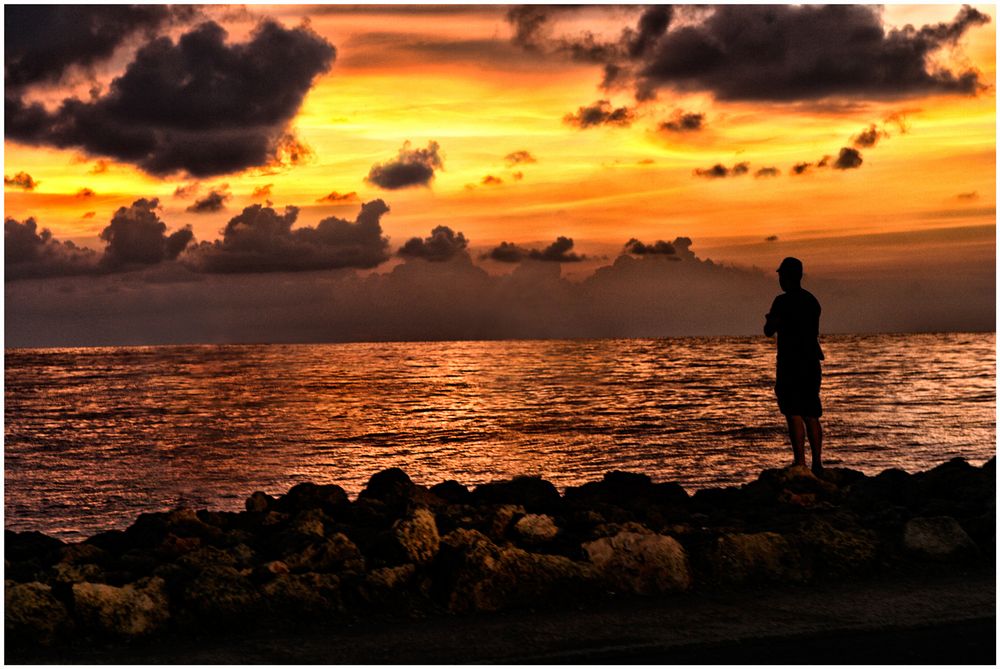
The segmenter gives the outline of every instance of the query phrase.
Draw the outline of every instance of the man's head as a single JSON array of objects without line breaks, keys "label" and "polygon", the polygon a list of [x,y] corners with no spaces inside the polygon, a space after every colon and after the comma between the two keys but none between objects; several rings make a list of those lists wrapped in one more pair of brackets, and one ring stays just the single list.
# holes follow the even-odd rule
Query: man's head
[{"label": "man's head", "polygon": [[782,261],[777,270],[779,280],[779,284],[784,291],[799,288],[803,274],[803,265],[800,259],[792,257],[786,257]]}]

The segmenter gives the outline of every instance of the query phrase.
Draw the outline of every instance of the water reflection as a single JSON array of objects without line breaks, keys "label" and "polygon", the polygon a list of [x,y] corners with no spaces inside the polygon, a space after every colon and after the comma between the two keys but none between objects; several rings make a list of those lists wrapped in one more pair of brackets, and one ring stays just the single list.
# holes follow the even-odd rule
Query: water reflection
[{"label": "water reflection", "polygon": [[[277,493],[302,480],[339,483],[355,494],[372,473],[390,466],[402,467],[418,482],[432,484],[452,477],[470,485],[518,474],[541,474],[561,487],[595,479],[612,468],[647,472],[658,480],[677,480],[690,489],[740,482],[790,459],[783,422],[773,399],[773,343],[763,338],[694,338],[686,339],[410,343],[282,346],[206,346],[6,351],[6,526],[71,536],[127,525],[139,511],[164,509],[177,504],[236,509],[253,489]],[[824,420],[829,461],[872,472],[891,466],[920,470],[957,455],[980,463],[992,455],[995,442],[995,363],[994,334],[824,336]]]}]

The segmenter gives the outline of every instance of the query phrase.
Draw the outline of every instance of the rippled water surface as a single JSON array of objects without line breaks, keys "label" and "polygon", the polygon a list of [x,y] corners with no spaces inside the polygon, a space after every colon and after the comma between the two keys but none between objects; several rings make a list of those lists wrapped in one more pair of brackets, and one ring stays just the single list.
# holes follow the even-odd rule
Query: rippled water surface
[{"label": "rippled water surface", "polygon": [[[469,485],[520,474],[540,474],[560,487],[597,479],[612,468],[646,472],[656,480],[676,480],[689,489],[748,481],[763,468],[785,465],[791,458],[783,423],[772,394],[774,343],[762,337],[643,340],[590,340],[7,350],[5,369],[5,506],[7,528],[40,530],[69,539],[129,525],[137,513],[182,505],[236,510],[254,489],[277,494],[304,480],[339,483],[354,495],[372,473],[391,466],[401,466],[417,482],[429,485],[451,478]],[[959,455],[979,465],[995,451],[995,335],[981,334],[826,336],[823,395],[827,461],[873,473],[892,466],[918,471]]]}]

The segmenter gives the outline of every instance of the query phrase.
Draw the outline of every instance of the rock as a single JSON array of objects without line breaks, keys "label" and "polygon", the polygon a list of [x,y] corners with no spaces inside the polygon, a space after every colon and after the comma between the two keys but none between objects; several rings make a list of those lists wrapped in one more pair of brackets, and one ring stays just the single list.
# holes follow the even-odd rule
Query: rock
[{"label": "rock", "polygon": [[245,502],[245,507],[248,512],[253,513],[265,513],[273,508],[276,502],[275,498],[261,491],[255,491]]},{"label": "rock", "polygon": [[474,504],[520,505],[532,513],[553,513],[558,511],[562,501],[558,491],[553,484],[538,477],[530,476],[520,476],[508,481],[493,482],[477,486],[472,493]]},{"label": "rock", "polygon": [[316,572],[325,573],[349,570],[356,571],[364,571],[364,558],[355,544],[345,534],[335,533],[321,542],[310,544],[301,551],[286,556],[284,561],[293,572]]},{"label": "rock", "polygon": [[417,508],[408,517],[395,522],[392,528],[392,533],[402,558],[404,562],[423,564],[433,559],[437,552],[440,544],[440,538],[433,513],[426,509]]},{"label": "rock", "polygon": [[290,568],[284,561],[276,560],[259,565],[253,569],[251,576],[254,583],[265,583],[272,580],[277,576],[290,573]]},{"label": "rock", "polygon": [[521,542],[529,546],[541,546],[554,540],[559,533],[559,529],[551,517],[543,514],[529,514],[520,518],[513,526],[514,533]]},{"label": "rock", "polygon": [[468,504],[471,500],[471,493],[468,488],[456,481],[452,480],[448,480],[430,487],[430,492],[450,504]]},{"label": "rock", "polygon": [[928,471],[919,473],[914,475],[921,501],[925,502],[922,516],[939,515],[929,512],[927,501],[942,500],[951,503],[945,506],[950,512],[962,514],[980,512],[987,503],[995,502],[995,475],[991,475],[981,468],[973,466],[961,458],[955,458]]},{"label": "rock", "polygon": [[120,530],[110,530],[98,533],[85,540],[85,543],[94,545],[114,555],[120,555],[126,552],[132,548],[132,544],[125,532]]},{"label": "rock", "polygon": [[542,605],[579,594],[593,587],[594,573],[590,567],[561,556],[533,554],[518,548],[497,546],[478,530],[458,529],[442,537],[441,549],[434,564],[434,580],[432,592],[451,612],[492,611],[515,606]]},{"label": "rock", "polygon": [[488,511],[483,521],[480,525],[490,539],[494,541],[504,541],[509,530],[517,519],[525,514],[525,508],[520,505],[503,504],[496,507]]},{"label": "rock", "polygon": [[110,558],[110,553],[95,545],[87,543],[78,543],[65,545],[59,550],[60,562],[72,564],[83,564],[87,563],[96,564],[105,564]]},{"label": "rock", "polygon": [[69,617],[65,606],[53,594],[50,586],[37,582],[20,584],[5,580],[5,605],[4,609],[6,642],[12,645],[37,643],[47,645],[56,641],[58,636],[68,625]]},{"label": "rock", "polygon": [[872,510],[891,505],[909,507],[915,504],[919,497],[918,487],[914,477],[899,468],[885,470],[874,477],[862,479],[850,486],[847,491],[849,504],[854,508],[864,511]]},{"label": "rock", "polygon": [[333,522],[323,511],[318,508],[310,508],[299,512],[293,516],[289,522],[288,531],[310,539],[318,538],[322,539],[325,535],[325,524]]},{"label": "rock", "polygon": [[167,560],[173,560],[202,547],[202,540],[198,537],[179,537],[172,533],[168,533],[156,551],[158,555]]},{"label": "rock", "polygon": [[102,583],[105,581],[105,574],[103,569],[95,564],[88,564],[76,565],[64,562],[59,562],[52,569],[52,580],[57,583],[68,583],[68,584],[85,582]]},{"label": "rock", "polygon": [[334,515],[348,504],[348,496],[341,486],[331,484],[321,485],[305,482],[294,486],[284,495],[274,502],[273,506],[276,510],[293,514],[310,509],[320,509],[329,514]]},{"label": "rock", "polygon": [[230,549],[221,549],[211,546],[205,546],[184,554],[176,560],[177,564],[195,571],[199,571],[218,566],[226,566],[242,568],[248,567],[253,563],[254,557],[253,551],[244,544]]},{"label": "rock", "polygon": [[799,556],[789,541],[779,534],[772,532],[761,532],[748,534],[729,534],[718,537],[705,557],[709,573],[716,582],[734,584],[762,581],[805,581],[807,577]]},{"label": "rock", "polygon": [[686,554],[682,546],[672,537],[655,534],[641,534],[633,532],[621,532],[616,535],[585,543],[582,547],[589,560],[599,571],[606,582],[616,589],[637,594],[646,594],[686,590],[691,586],[692,579]]},{"label": "rock", "polygon": [[958,522],[953,518],[945,516],[936,517],[919,517],[910,519],[904,527],[903,538],[904,547],[909,551],[927,559],[944,561],[974,557],[978,554],[978,548]]},{"label": "rock", "polygon": [[820,472],[819,478],[834,485],[838,488],[845,488],[855,484],[867,478],[863,472],[847,468],[833,467],[827,467]]},{"label": "rock", "polygon": [[315,575],[279,574],[260,588],[270,610],[285,617],[315,616],[321,614],[332,613],[340,610],[339,598],[327,599],[317,587]]},{"label": "rock", "polygon": [[764,470],[757,480],[743,486],[742,490],[747,500],[751,500],[755,503],[781,502],[804,506],[813,504],[820,500],[830,499],[838,493],[838,488],[834,483],[818,478],[807,466],[794,466]]},{"label": "rock", "polygon": [[231,566],[214,566],[204,570],[192,581],[187,584],[183,591],[183,601],[186,612],[191,617],[190,622],[203,625],[224,626],[255,615],[261,610],[263,603],[261,594],[251,581]]},{"label": "rock", "polygon": [[95,583],[77,583],[72,586],[75,617],[84,629],[116,637],[135,637],[145,635],[163,626],[170,616],[165,584],[162,579],[156,577],[121,587]]},{"label": "rock", "polygon": [[878,556],[879,547],[877,535],[870,530],[858,527],[841,528],[817,517],[810,517],[793,536],[793,541],[801,546],[802,552],[815,573],[831,576],[842,576],[869,572],[874,566]]},{"label": "rock", "polygon": [[397,612],[403,609],[411,608],[415,588],[411,588],[417,572],[416,566],[412,564],[407,564],[390,567],[383,567],[375,569],[366,574],[358,593],[364,604],[378,608],[389,609]]},{"label": "rock", "polygon": [[9,530],[4,530],[4,558],[13,562],[19,562],[33,560],[43,565],[54,564],[59,558],[58,552],[65,544],[61,541],[36,531],[24,532],[16,532]]}]

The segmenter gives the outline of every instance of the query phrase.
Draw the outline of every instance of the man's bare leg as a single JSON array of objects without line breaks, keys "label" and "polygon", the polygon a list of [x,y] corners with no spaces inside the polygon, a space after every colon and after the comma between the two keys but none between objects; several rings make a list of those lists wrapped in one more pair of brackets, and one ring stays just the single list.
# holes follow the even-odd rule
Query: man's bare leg
[{"label": "man's bare leg", "polygon": [[805,466],[805,427],[802,417],[798,416],[788,415],[786,416],[793,453],[794,460],[793,465],[798,465]]},{"label": "man's bare leg", "polygon": [[805,428],[810,446],[812,458],[812,471],[817,474],[822,471],[822,449],[823,433],[821,424],[819,418],[813,417],[804,417]]}]

